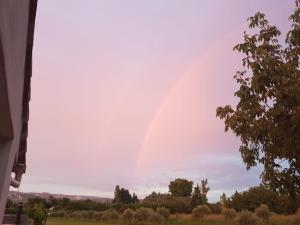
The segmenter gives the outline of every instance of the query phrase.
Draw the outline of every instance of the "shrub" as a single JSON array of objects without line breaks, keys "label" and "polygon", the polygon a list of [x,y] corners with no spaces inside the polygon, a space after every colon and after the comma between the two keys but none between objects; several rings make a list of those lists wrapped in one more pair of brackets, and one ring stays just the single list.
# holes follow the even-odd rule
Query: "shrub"
[{"label": "shrub", "polygon": [[295,216],[293,220],[293,224],[296,225],[300,225],[300,207],[297,211]]},{"label": "shrub", "polygon": [[170,216],[170,210],[164,207],[160,207],[156,209],[156,212],[160,215],[165,219],[168,219]]},{"label": "shrub", "polygon": [[137,209],[135,214],[135,218],[138,222],[149,221],[151,214],[154,213],[153,209],[149,208],[145,208],[141,207],[142,208]]},{"label": "shrub", "polygon": [[255,214],[249,211],[243,211],[239,213],[238,214],[235,220],[235,221],[237,225],[257,225],[259,223],[259,219],[255,216]]},{"label": "shrub", "polygon": [[123,219],[126,224],[133,224],[133,223],[135,219],[135,213],[134,211],[130,209],[126,209],[123,213]]},{"label": "shrub", "polygon": [[263,204],[261,205],[259,206],[261,207],[256,208],[255,211],[256,216],[260,218],[260,219],[266,223],[268,223],[270,219],[271,215],[271,213],[267,205]]},{"label": "shrub", "polygon": [[69,217],[81,219],[85,219],[86,218],[86,214],[85,211],[80,211],[76,210],[78,211],[73,211],[73,212],[69,214]]},{"label": "shrub", "polygon": [[225,219],[226,220],[232,220],[236,217],[237,213],[235,209],[227,208],[223,208],[221,212]]},{"label": "shrub", "polygon": [[47,211],[45,207],[41,203],[37,203],[31,208],[29,208],[27,214],[28,212],[29,219],[30,217],[33,221],[33,224],[36,225],[41,225],[46,223],[47,217]]},{"label": "shrub", "polygon": [[206,205],[200,205],[198,206],[192,210],[192,215],[194,219],[199,219],[203,218],[203,217],[211,212],[210,208]]},{"label": "shrub", "polygon": [[105,210],[102,215],[102,220],[106,221],[110,220],[114,220],[118,219],[120,215],[119,214],[116,210],[112,209],[107,209],[109,210]]}]

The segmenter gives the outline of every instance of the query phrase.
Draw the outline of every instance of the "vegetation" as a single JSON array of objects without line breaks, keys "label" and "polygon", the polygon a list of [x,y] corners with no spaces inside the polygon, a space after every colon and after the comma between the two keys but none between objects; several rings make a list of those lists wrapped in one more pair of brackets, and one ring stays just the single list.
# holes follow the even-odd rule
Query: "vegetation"
[{"label": "vegetation", "polygon": [[224,217],[225,220],[227,220],[231,221],[236,217],[237,213],[235,209],[227,208],[223,208],[221,212]]},{"label": "vegetation", "polygon": [[121,188],[120,187],[118,184],[115,189],[114,195],[114,199],[113,202],[115,203],[119,203],[128,204],[132,203],[134,204],[139,202],[137,195],[134,192],[132,196],[127,189]]},{"label": "vegetation", "polygon": [[207,194],[210,189],[208,186],[208,181],[206,178],[205,180],[201,180],[201,186],[197,185],[195,188],[194,186],[194,190],[192,194],[191,204],[191,208],[195,208],[196,206],[204,204],[208,204],[207,195]]},{"label": "vegetation", "polygon": [[192,214],[193,218],[196,219],[203,219],[204,216],[209,214],[211,212],[210,208],[206,205],[201,205],[197,206],[197,207],[193,209]]},{"label": "vegetation", "polygon": [[191,198],[189,197],[181,197],[173,196],[169,194],[162,194],[154,192],[153,192],[143,200],[140,204],[141,206],[145,207],[149,207],[155,209],[158,207],[164,207],[169,209],[171,213],[187,213],[191,211]]},{"label": "vegetation", "polygon": [[130,225],[135,223],[135,213],[134,211],[130,209],[126,209],[123,213],[123,220],[125,223]]},{"label": "vegetation", "polygon": [[237,225],[255,225],[259,224],[259,220],[255,215],[255,214],[249,211],[243,211],[239,213],[236,218],[235,221]]},{"label": "vegetation", "polygon": [[170,192],[172,196],[179,197],[190,197],[192,192],[193,186],[193,182],[186,179],[182,179],[178,178],[173,181],[170,182],[169,187],[169,192]]},{"label": "vegetation", "polygon": [[229,198],[222,200],[225,207],[232,208],[238,211],[246,210],[253,211],[262,204],[264,204],[268,206],[270,210],[276,213],[281,214],[290,214],[295,213],[300,206],[300,196],[298,195],[292,199],[286,194],[282,194],[275,192],[271,190],[265,186],[261,185],[261,186],[250,188],[249,190],[242,192],[236,192]]},{"label": "vegetation", "polygon": [[257,217],[261,219],[264,223],[264,224],[268,224],[270,220],[271,214],[271,213],[267,205],[263,204],[261,206],[255,209],[255,213]]},{"label": "vegetation", "polygon": [[158,208],[157,208],[156,212],[160,215],[165,219],[169,219],[170,215],[170,210],[164,207],[160,207]]},{"label": "vegetation", "polygon": [[47,211],[44,206],[40,203],[37,203],[32,206],[28,208],[28,212],[27,213],[30,219],[31,218],[33,221],[33,225],[44,225],[46,223],[47,217]]},{"label": "vegetation", "polygon": [[[217,215],[211,215],[207,216],[202,220],[196,220],[192,219],[189,215],[179,215],[175,216],[172,216],[169,220],[165,221],[163,221],[159,224],[176,225],[232,225],[235,224],[231,221],[227,221]],[[49,218],[47,222],[47,225],[72,225],[76,224],[77,225],[124,225],[125,223],[123,219],[121,219],[113,221],[105,221],[87,220],[68,218]],[[271,220],[271,224],[276,225],[294,225],[293,222],[293,216],[289,216],[279,217],[275,215]],[[160,223],[148,222],[147,221],[147,225],[157,225]],[[137,223],[133,223],[132,225],[136,224]]]},{"label": "vegetation", "polygon": [[243,160],[248,170],[249,169],[263,163],[264,170],[261,177],[264,184],[283,193],[288,193],[293,199],[300,191],[300,158],[299,154],[300,150],[300,113],[299,109],[300,103],[300,73],[299,66],[300,44],[300,15],[299,0],[297,0],[294,14],[290,16],[291,25],[291,29],[286,36],[286,44],[283,48],[279,43],[278,39],[281,33],[275,26],[270,25],[266,19],[264,14],[259,12],[254,16],[249,18],[249,28],[253,30],[255,34],[251,35],[245,32],[244,37],[244,42],[235,46],[235,50],[244,54],[243,65],[245,69],[237,72],[234,78],[240,88],[233,94],[238,98],[239,102],[235,108],[229,105],[217,108],[217,116],[225,121],[225,131],[232,130],[240,139],[242,143],[239,149]]}]

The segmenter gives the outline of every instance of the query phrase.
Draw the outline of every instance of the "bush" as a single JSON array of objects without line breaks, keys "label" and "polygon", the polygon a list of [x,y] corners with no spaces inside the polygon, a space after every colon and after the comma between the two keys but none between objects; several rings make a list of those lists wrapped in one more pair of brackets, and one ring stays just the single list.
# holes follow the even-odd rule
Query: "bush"
[{"label": "bush", "polygon": [[296,225],[300,225],[300,207],[297,211],[295,216],[293,220],[293,224]]},{"label": "bush", "polygon": [[255,211],[256,216],[260,218],[260,219],[266,223],[268,223],[270,221],[271,213],[267,205],[263,204],[261,205],[259,206],[261,207],[256,208]]},{"label": "bush", "polygon": [[226,220],[232,220],[236,217],[237,213],[235,209],[227,208],[223,208],[221,212],[225,219]]},{"label": "bush", "polygon": [[238,215],[235,220],[236,224],[239,225],[257,225],[259,223],[259,219],[255,216],[255,214],[249,211],[243,211],[239,213],[238,214]]},{"label": "bush", "polygon": [[123,219],[126,224],[133,224],[135,219],[135,213],[134,211],[130,209],[126,209],[123,213]]},{"label": "bush", "polygon": [[135,218],[137,221],[138,222],[142,222],[149,221],[150,219],[151,214],[155,213],[154,212],[153,209],[149,208],[145,208],[141,207],[142,208],[137,209],[135,214]]},{"label": "bush", "polygon": [[120,215],[119,214],[116,210],[112,209],[107,209],[109,210],[105,210],[102,215],[102,220],[106,221],[110,220],[114,220],[118,219]]},{"label": "bush", "polygon": [[206,205],[200,205],[198,206],[192,210],[192,215],[194,219],[202,219],[203,217],[211,212],[211,209]]},{"label": "bush", "polygon": [[45,207],[41,203],[37,204],[37,202],[33,207],[29,208],[27,212],[30,219],[31,218],[33,220],[33,224],[36,225],[42,225],[46,223],[47,217],[47,211]]},{"label": "bush", "polygon": [[168,219],[170,216],[170,210],[164,207],[160,207],[156,209],[156,212],[160,215],[165,219]]}]

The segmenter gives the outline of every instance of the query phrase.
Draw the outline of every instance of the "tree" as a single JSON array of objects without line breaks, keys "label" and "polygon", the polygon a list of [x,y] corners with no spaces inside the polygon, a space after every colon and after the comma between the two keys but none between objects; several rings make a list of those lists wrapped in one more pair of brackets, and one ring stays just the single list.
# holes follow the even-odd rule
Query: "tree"
[{"label": "tree", "polygon": [[194,186],[194,192],[192,193],[191,206],[192,209],[203,203],[201,191],[199,185],[197,184],[195,188]]},{"label": "tree", "polygon": [[132,203],[134,203],[135,204],[139,202],[138,196],[134,193],[133,192],[132,199]]},{"label": "tree", "polygon": [[191,207],[193,208],[199,205],[206,204],[208,203],[207,196],[207,194],[210,189],[207,185],[208,185],[208,181],[206,178],[205,180],[201,180],[201,185],[200,187],[197,183],[196,187],[194,187],[194,192],[192,194]]},{"label": "tree", "polygon": [[179,178],[172,181],[170,182],[169,187],[169,192],[170,192],[172,196],[183,197],[187,197],[191,196],[192,191],[193,187],[193,182],[185,179],[179,179]]},{"label": "tree", "polygon": [[202,200],[202,204],[206,204],[208,203],[207,194],[210,189],[207,185],[208,185],[208,181],[206,178],[205,180],[201,180],[201,190]]},{"label": "tree", "polygon": [[119,203],[123,200],[121,200],[122,196],[121,198],[121,193],[120,186],[118,185],[115,187],[114,196],[113,202],[115,203]]},{"label": "tree", "polygon": [[223,193],[220,197],[220,202],[223,208],[227,208],[228,206],[228,199],[225,193]]},{"label": "tree", "polygon": [[134,193],[133,192],[133,197],[127,189],[121,188],[120,187],[118,184],[115,189],[114,195],[114,199],[113,202],[116,203],[121,203],[125,204],[136,203],[139,201],[136,194]]},{"label": "tree", "polygon": [[278,39],[281,33],[275,26],[270,25],[266,19],[264,14],[259,12],[248,19],[250,29],[254,30],[253,36],[244,32],[244,42],[235,46],[233,49],[244,54],[243,63],[245,70],[237,72],[234,78],[240,88],[233,94],[239,99],[238,104],[234,108],[229,105],[217,108],[217,117],[224,119],[225,125],[225,131],[232,130],[241,140],[240,152],[247,169],[262,164],[265,170],[261,173],[262,182],[270,187],[274,190],[289,193],[290,197],[294,197],[300,192],[300,79],[299,63],[300,45],[300,0],[297,0],[295,12],[288,18],[291,22],[291,30],[287,33],[285,47],[280,46]]}]

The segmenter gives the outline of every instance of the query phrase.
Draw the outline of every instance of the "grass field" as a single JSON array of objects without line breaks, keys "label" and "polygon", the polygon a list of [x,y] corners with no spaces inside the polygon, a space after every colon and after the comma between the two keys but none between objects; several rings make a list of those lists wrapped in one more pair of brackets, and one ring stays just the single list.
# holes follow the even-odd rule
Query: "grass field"
[{"label": "grass field", "polygon": [[[206,218],[202,221],[196,221],[191,219],[189,215],[181,215],[177,216],[172,216],[171,219],[164,223],[162,224],[173,225],[230,225],[234,224],[232,222],[224,221],[224,220],[221,215],[211,215]],[[87,220],[82,220],[67,218],[53,218],[49,217],[46,225],[123,225],[124,223],[120,220],[112,222],[102,222]],[[273,216],[270,224],[273,225],[292,225],[292,216],[279,216],[275,215],[277,216]],[[157,224],[152,224],[155,225]]]}]

